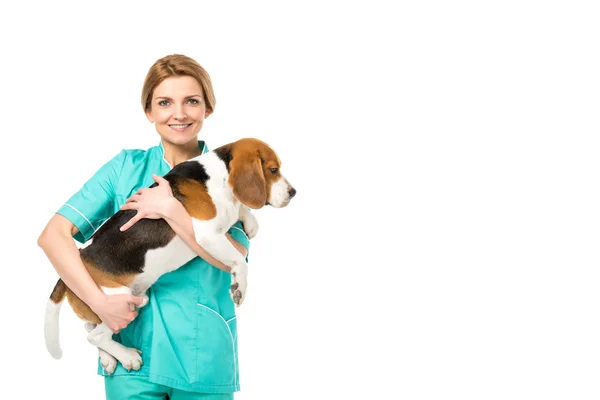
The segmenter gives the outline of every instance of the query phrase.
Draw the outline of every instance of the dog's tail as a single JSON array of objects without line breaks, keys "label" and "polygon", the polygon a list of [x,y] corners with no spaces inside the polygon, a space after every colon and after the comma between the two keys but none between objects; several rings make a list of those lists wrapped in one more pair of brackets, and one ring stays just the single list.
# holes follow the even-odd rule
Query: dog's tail
[{"label": "dog's tail", "polygon": [[59,336],[59,313],[61,304],[65,297],[67,289],[66,285],[60,278],[55,286],[47,304],[44,329],[46,346],[48,351],[53,358],[58,359],[62,358],[62,351],[60,347]]}]

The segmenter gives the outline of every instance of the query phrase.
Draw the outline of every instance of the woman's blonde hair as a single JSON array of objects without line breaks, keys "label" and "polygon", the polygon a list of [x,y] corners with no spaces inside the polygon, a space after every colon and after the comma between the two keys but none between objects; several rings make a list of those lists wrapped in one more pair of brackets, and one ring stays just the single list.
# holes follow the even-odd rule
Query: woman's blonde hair
[{"label": "woman's blonde hair", "polygon": [[175,76],[190,76],[196,79],[202,88],[207,111],[213,112],[216,102],[210,77],[204,68],[197,62],[193,59],[183,55],[173,54],[159,59],[152,65],[147,74],[143,85],[141,102],[145,112],[151,110],[151,101],[155,88],[167,78]]}]

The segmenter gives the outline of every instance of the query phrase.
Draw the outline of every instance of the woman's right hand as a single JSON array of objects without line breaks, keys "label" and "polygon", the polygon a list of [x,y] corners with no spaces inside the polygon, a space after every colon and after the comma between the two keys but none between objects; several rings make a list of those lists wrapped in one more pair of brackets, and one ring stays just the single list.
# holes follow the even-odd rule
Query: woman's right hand
[{"label": "woman's right hand", "polygon": [[130,294],[122,294],[108,295],[104,294],[100,299],[95,302],[91,308],[98,316],[114,333],[118,333],[120,330],[125,328],[138,314],[136,307],[139,307],[143,302],[143,298],[134,296]]},{"label": "woman's right hand", "polygon": [[121,232],[127,230],[137,222],[143,218],[156,219],[164,218],[165,211],[173,201],[178,202],[174,197],[168,181],[160,176],[153,174],[152,176],[154,180],[158,185],[151,188],[142,188],[135,194],[128,199],[120,208],[120,210],[135,210],[138,212],[131,219],[120,228]]}]

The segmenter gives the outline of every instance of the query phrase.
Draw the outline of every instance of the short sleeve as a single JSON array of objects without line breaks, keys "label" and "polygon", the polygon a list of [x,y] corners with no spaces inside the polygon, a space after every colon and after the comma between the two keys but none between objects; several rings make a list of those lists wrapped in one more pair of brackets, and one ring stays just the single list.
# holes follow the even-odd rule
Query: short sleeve
[{"label": "short sleeve", "polygon": [[237,221],[234,225],[232,225],[228,232],[231,236],[234,239],[241,244],[247,249],[249,249],[250,243],[250,241],[245,232],[242,224],[241,221]]},{"label": "short sleeve", "polygon": [[69,199],[56,213],[68,218],[80,231],[73,237],[81,243],[85,243],[102,224],[115,213],[114,206],[116,194],[116,185],[124,164],[126,153],[127,152],[123,151],[105,164],[84,184],[82,188]]}]

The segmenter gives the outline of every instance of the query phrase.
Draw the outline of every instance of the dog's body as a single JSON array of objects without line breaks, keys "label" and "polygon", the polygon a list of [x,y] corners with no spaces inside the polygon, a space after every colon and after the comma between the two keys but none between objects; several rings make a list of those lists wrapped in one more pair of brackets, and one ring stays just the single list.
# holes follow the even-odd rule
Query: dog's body
[{"label": "dog's body", "polygon": [[[164,177],[170,184],[174,197],[180,201],[191,216],[196,240],[209,254],[231,268],[232,277],[231,294],[233,300],[238,306],[243,301],[246,289],[247,265],[244,258],[224,235],[237,220],[241,220],[249,239],[256,234],[258,227],[256,219],[245,206],[256,209],[266,205],[285,207],[296,192],[279,172],[280,162],[274,151],[266,144],[256,139],[246,138],[229,144],[177,165]],[[163,219],[141,219],[124,233],[118,229],[135,215],[136,211],[127,210],[118,212],[104,223],[80,251],[81,259],[95,282],[108,294],[130,293],[145,296],[144,306],[147,301],[146,290],[161,276],[182,266],[197,255],[193,252]],[[127,348],[112,340],[112,332],[87,305],[82,301],[59,279],[50,297],[46,313],[45,334],[48,351],[54,358],[60,358],[62,354],[58,338],[58,313],[61,302],[66,296],[76,314],[87,323],[88,340],[100,349],[101,362],[108,373],[113,373],[117,359],[127,369],[140,369],[141,357],[136,349]]]}]

